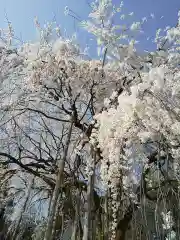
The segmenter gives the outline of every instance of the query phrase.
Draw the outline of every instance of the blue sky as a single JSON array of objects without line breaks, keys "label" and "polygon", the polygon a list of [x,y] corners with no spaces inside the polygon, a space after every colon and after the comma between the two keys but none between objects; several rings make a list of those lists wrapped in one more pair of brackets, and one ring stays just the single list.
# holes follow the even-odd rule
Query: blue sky
[{"label": "blue sky", "polygon": [[[67,6],[79,15],[82,19],[86,19],[90,9],[87,2],[91,0],[0,0],[0,27],[6,27],[6,22],[5,15],[7,14],[8,18],[12,23],[15,30],[17,36],[22,36],[23,40],[34,40],[36,37],[36,33],[33,20],[36,15],[42,24],[46,21],[51,21],[56,15],[56,20],[62,28],[67,30],[67,34],[70,35],[76,31],[78,34],[80,45],[81,43],[84,47],[86,43],[92,46],[92,55],[95,55],[94,43],[90,40],[91,38],[86,32],[75,27],[74,18],[64,16],[64,10],[65,6]],[[177,20],[177,13],[180,8],[180,0],[124,0],[124,9],[125,13],[132,12],[136,13],[133,19],[138,20],[145,16],[150,16],[151,13],[154,13],[156,19],[150,19],[148,23],[145,25],[145,29],[146,35],[141,37],[141,41],[140,48],[146,49],[153,48],[151,41],[147,41],[147,36],[153,36],[156,28],[163,28],[168,25],[172,26],[176,24]],[[120,4],[120,0],[112,0],[116,5]],[[120,21],[117,16],[116,21]]]},{"label": "blue sky", "polygon": [[[8,17],[9,21],[11,21],[14,28],[17,36],[22,36],[23,40],[31,40],[36,38],[36,31],[34,25],[34,16],[38,16],[40,23],[44,23],[47,21],[52,21],[55,15],[57,23],[63,28],[67,30],[67,34],[71,35],[78,30],[75,26],[74,19],[70,17],[65,16],[64,13],[65,6],[69,6],[69,8],[74,10],[77,14],[81,16],[82,19],[86,18],[89,12],[90,8],[85,0],[0,0],[0,27],[2,28],[6,26],[7,19],[6,21],[5,15],[9,16]],[[80,34],[80,38],[82,42],[88,41],[86,34]],[[77,21],[76,24],[77,26]]]}]

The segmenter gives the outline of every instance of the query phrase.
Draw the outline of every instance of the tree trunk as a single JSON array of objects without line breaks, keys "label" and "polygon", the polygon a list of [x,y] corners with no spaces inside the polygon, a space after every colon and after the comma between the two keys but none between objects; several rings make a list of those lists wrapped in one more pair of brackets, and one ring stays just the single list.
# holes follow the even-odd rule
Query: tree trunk
[{"label": "tree trunk", "polygon": [[4,215],[5,211],[5,207],[2,205],[0,208],[0,240],[4,240],[5,238],[5,220]]},{"label": "tree trunk", "polygon": [[58,202],[58,198],[60,193],[60,189],[62,188],[63,182],[63,175],[65,163],[69,147],[69,145],[71,137],[72,131],[73,122],[71,119],[71,124],[69,130],[67,138],[65,145],[63,156],[59,163],[58,170],[55,187],[53,193],[52,201],[51,202],[50,211],[48,219],[47,227],[45,235],[44,240],[52,240],[52,236],[53,224],[55,216],[57,203]]},{"label": "tree trunk", "polygon": [[57,223],[59,219],[58,220],[59,212],[59,207],[60,203],[58,202],[60,202],[61,194],[59,194],[59,195],[56,208],[55,216],[53,224],[52,235],[52,239],[55,239],[56,233],[56,229]]},{"label": "tree trunk", "polygon": [[78,189],[76,192],[76,197],[75,212],[74,220],[73,225],[73,229],[72,233],[71,240],[75,240],[79,239],[80,240],[82,237],[82,229],[81,225],[80,212],[80,195]]},{"label": "tree trunk", "polygon": [[93,174],[88,176],[87,196],[87,210],[85,215],[84,232],[83,236],[83,240],[92,240],[93,238],[93,221],[94,217],[93,210],[93,201],[94,193],[93,195],[94,187],[94,176],[95,164],[96,158],[96,154],[93,150],[93,167],[92,165]]}]

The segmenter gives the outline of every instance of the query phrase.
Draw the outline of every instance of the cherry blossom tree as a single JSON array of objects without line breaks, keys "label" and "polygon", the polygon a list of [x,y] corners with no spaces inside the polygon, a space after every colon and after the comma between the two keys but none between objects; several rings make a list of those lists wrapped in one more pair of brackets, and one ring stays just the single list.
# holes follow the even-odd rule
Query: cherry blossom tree
[{"label": "cherry blossom tree", "polygon": [[[146,239],[153,237],[138,215],[141,211],[147,217],[143,210],[149,201],[150,206],[157,215],[155,231],[164,238],[178,238],[180,230],[180,213],[176,209],[179,204],[179,121],[179,48],[180,22],[179,18],[175,27],[165,29],[162,35],[159,29],[154,36],[158,48],[153,52],[140,54],[136,48],[136,36],[141,33],[147,19],[144,18],[127,26],[113,24],[113,19],[116,14],[120,14],[120,19],[130,18],[134,14],[123,15],[123,3],[114,7],[111,0],[99,0],[92,3],[92,10],[87,20],[82,22],[81,26],[95,36],[97,41],[99,60],[87,60],[83,50],[74,39],[65,39],[55,23],[48,23],[43,29],[36,18],[35,23],[38,29],[40,38],[36,43],[26,43],[15,49],[12,45],[14,34],[10,24],[3,40],[0,56],[1,71],[0,94],[1,104],[0,136],[1,140],[0,153],[0,164],[6,166],[6,175],[11,174],[5,186],[7,195],[16,195],[20,179],[29,187],[25,192],[22,207],[17,216],[16,220],[10,220],[11,226],[16,223],[14,228],[9,228],[9,232],[12,233],[13,239],[17,239],[19,228],[23,227],[23,213],[28,209],[27,205],[35,201],[34,207],[44,199],[44,212],[45,220],[40,220],[33,228],[35,234],[30,234],[33,239],[53,240],[63,236],[66,226],[72,231],[71,239],[114,239],[119,240],[128,239],[129,234],[136,239],[141,238],[140,234]],[[16,182],[15,191],[10,191],[14,182]],[[12,210],[16,213],[19,207],[15,205]],[[29,176],[33,179],[33,184],[28,183]],[[142,228],[135,233],[136,228]]]}]

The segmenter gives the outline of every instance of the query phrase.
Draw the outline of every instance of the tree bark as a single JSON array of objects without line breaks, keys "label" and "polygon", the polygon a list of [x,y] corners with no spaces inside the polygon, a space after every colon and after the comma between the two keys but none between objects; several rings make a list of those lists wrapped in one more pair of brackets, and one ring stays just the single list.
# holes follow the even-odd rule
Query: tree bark
[{"label": "tree bark", "polygon": [[93,205],[94,181],[94,174],[95,166],[96,156],[96,152],[93,151],[93,167],[92,165],[93,174],[90,174],[88,177],[87,195],[87,210],[85,215],[84,232],[83,236],[83,240],[92,240],[93,238]]},{"label": "tree bark", "polygon": [[59,195],[56,208],[55,216],[53,224],[52,235],[52,239],[55,239],[56,233],[57,220],[58,218],[59,212],[59,208],[61,195],[60,193]]}]

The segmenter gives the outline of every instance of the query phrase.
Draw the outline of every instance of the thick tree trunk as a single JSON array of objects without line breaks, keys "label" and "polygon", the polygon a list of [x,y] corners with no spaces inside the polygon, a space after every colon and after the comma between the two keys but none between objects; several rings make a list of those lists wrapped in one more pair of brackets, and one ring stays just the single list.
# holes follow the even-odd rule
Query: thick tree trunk
[{"label": "thick tree trunk", "polygon": [[52,235],[52,239],[55,239],[56,233],[56,231],[57,223],[59,219],[58,220],[59,212],[59,207],[60,203],[58,202],[60,202],[61,194],[59,194],[59,197],[57,203],[56,209],[55,216],[53,224]]},{"label": "thick tree trunk", "polygon": [[119,221],[118,226],[117,224],[116,235],[116,240],[125,240],[126,233],[128,229],[130,223],[132,219],[133,214],[134,210],[138,207],[134,204],[133,204],[129,206],[127,210],[126,214],[125,214],[123,219]]},{"label": "thick tree trunk", "polygon": [[60,192],[61,189],[63,184],[63,175],[65,163],[69,147],[72,131],[73,121],[71,121],[71,123],[68,134],[67,139],[65,145],[63,156],[59,163],[57,176],[56,178],[56,182],[55,186],[51,203],[49,216],[48,218],[48,222],[46,231],[45,235],[44,240],[52,240],[52,236],[53,224],[55,216],[58,199]]}]

